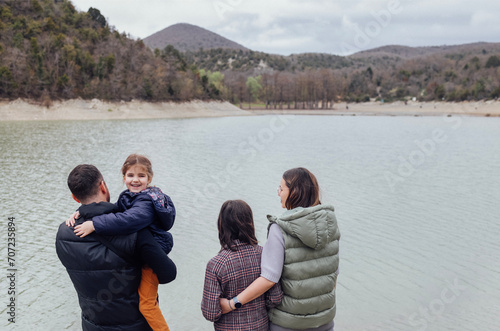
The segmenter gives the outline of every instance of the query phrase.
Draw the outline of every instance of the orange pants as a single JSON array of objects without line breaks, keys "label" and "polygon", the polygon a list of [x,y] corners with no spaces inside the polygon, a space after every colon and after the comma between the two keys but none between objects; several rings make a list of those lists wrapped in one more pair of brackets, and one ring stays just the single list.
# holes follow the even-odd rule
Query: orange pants
[{"label": "orange pants", "polygon": [[138,291],[140,299],[139,304],[139,309],[141,313],[145,318],[150,326],[155,331],[170,331],[168,326],[161,312],[157,299],[158,285],[159,285],[158,278],[151,268],[145,266],[142,270],[142,276],[140,285]]}]

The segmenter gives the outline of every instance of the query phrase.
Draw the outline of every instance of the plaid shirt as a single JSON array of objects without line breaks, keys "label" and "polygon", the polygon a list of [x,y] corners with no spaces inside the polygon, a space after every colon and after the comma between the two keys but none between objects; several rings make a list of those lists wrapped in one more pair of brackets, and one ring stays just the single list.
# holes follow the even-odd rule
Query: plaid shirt
[{"label": "plaid shirt", "polygon": [[246,304],[242,307],[227,314],[222,315],[219,299],[223,297],[229,299],[235,297],[260,276],[260,266],[262,247],[249,245],[236,240],[237,252],[226,249],[221,250],[218,255],[213,258],[208,262],[206,270],[203,297],[201,305],[202,313],[207,320],[213,321],[215,330],[224,331],[268,331],[268,318],[266,304],[271,307],[278,305],[284,296],[279,283],[274,285],[266,294]]}]

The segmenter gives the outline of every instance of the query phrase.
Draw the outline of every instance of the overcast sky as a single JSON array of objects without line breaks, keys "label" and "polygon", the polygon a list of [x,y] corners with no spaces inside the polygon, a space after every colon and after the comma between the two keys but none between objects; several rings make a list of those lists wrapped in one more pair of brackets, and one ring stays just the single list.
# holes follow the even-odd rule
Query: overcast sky
[{"label": "overcast sky", "polygon": [[293,53],[318,52],[342,55],[386,45],[426,46],[451,45],[483,41],[490,42],[500,42],[500,1],[495,0],[306,0],[140,0],[71,0],[78,10],[87,11],[89,7],[97,8],[118,31],[127,33],[136,38],[144,38],[171,25],[178,23],[190,23],[207,29],[253,50],[276,54],[289,55]]}]

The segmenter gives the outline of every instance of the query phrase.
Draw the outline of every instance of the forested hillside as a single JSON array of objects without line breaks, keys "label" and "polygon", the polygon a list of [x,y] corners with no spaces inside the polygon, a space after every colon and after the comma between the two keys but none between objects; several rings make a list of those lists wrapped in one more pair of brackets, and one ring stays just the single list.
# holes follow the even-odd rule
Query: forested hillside
[{"label": "forested hillside", "polygon": [[[217,99],[228,100],[236,104],[257,103],[266,107],[315,108],[330,108],[336,102],[357,102],[377,99],[386,101],[410,99],[458,101],[500,98],[500,44],[480,43],[468,45],[414,48],[399,46],[387,46],[346,56],[312,53],[284,56],[252,51],[207,31],[207,48],[192,49],[182,52],[170,45],[160,49],[147,47],[142,40],[135,40],[111,27],[99,9],[91,8],[86,12],[77,12],[69,0],[32,0],[28,1],[0,0],[0,99],[28,98],[49,105],[52,100],[78,98],[91,99],[96,98],[113,101],[137,99],[152,101],[185,101],[195,99]],[[184,29],[183,39],[197,40],[190,32],[200,34],[201,28],[179,24],[175,27]],[[213,48],[223,41],[224,48]],[[173,31],[167,28],[162,35],[168,39],[165,33]]]},{"label": "forested hillside", "polygon": [[190,69],[175,50],[170,48],[154,52],[140,40],[133,40],[124,33],[112,29],[98,9],[91,8],[86,12],[78,12],[69,0],[42,0],[12,1],[0,1],[0,97],[6,99],[27,98],[41,101],[48,104],[54,99],[85,98],[98,98],[106,100],[122,100],[141,99],[154,101],[169,100],[178,101],[196,99],[218,98],[210,92],[207,77],[203,78],[195,68]]},{"label": "forested hillside", "polygon": [[253,101],[261,100],[267,105],[280,106],[292,104],[292,107],[309,108],[326,107],[339,100],[351,102],[366,101],[375,99],[389,101],[416,98],[423,101],[436,100],[458,101],[488,99],[500,97],[500,44],[477,43],[468,45],[414,48],[399,46],[387,46],[344,57],[326,54],[311,53],[286,56],[272,55],[260,52],[222,49],[203,50],[183,53],[187,61],[203,69],[224,74],[227,87],[232,91],[228,97]]}]

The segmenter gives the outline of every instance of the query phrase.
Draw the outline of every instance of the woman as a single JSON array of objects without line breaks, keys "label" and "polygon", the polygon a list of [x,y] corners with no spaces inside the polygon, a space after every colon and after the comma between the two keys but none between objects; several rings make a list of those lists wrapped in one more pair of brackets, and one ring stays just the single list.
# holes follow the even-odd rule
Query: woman
[{"label": "woman", "polygon": [[[208,320],[214,322],[214,330],[249,331],[267,331],[269,322],[266,306],[274,307],[282,301],[283,294],[278,283],[265,296],[261,296],[244,307],[229,314],[223,315],[221,309],[219,301],[221,297],[230,298],[236,295],[252,283],[260,274],[260,266],[262,247],[257,244],[254,227],[252,211],[248,204],[241,200],[229,200],[222,205],[218,219],[219,240],[221,245],[221,249],[217,256],[211,259],[207,265],[205,277],[205,282],[201,307],[204,317]],[[234,308],[240,305],[233,301],[229,304]]]},{"label": "woman", "polygon": [[276,283],[280,282],[284,293],[284,299],[280,305],[270,310],[270,330],[311,330],[320,331],[333,330],[336,309],[335,300],[335,291],[339,260],[339,244],[340,234],[332,205],[321,205],[319,197],[319,187],[315,176],[305,168],[295,168],[284,172],[278,191],[282,206],[288,210],[280,217],[268,216],[270,223],[268,230],[268,239],[262,252],[261,276],[242,292],[230,300],[222,298],[220,303],[224,313],[234,310],[231,302],[238,302],[243,306],[264,293]]}]

